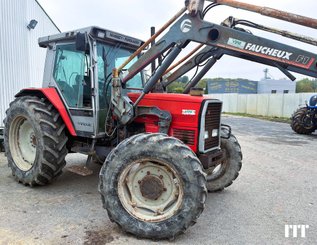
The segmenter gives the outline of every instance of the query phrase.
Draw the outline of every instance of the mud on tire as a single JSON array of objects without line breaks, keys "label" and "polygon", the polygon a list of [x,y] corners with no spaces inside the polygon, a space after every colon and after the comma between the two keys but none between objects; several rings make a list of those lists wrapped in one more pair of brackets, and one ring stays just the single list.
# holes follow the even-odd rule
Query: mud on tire
[{"label": "mud on tire", "polygon": [[231,134],[230,139],[221,138],[221,148],[224,152],[225,156],[223,162],[219,165],[212,171],[208,173],[207,178],[207,188],[209,192],[220,191],[227,187],[231,185],[238,176],[242,166],[242,154],[240,145],[237,140],[235,136]]},{"label": "mud on tire", "polygon": [[316,126],[314,125],[313,124],[307,116],[307,109],[306,107],[302,107],[295,111],[291,118],[291,127],[293,130],[295,132],[299,134],[305,134],[307,135],[312,133],[316,130]]},{"label": "mud on tire", "polygon": [[18,98],[10,104],[10,108],[6,112],[4,140],[5,152],[8,160],[8,164],[12,171],[13,175],[17,181],[29,186],[40,185],[45,185],[51,183],[56,177],[60,175],[65,164],[65,157],[68,152],[66,147],[67,137],[65,134],[65,125],[58,112],[48,100],[32,96],[24,96]]},{"label": "mud on tire", "polygon": [[[194,153],[185,145],[180,141],[174,138],[161,134],[138,134],[120,143],[108,156],[105,163],[101,169],[99,187],[104,208],[107,210],[110,220],[116,223],[125,231],[144,238],[159,239],[173,238],[182,233],[190,226],[194,224],[203,210],[207,192],[205,174],[203,173],[201,164]],[[151,216],[153,211],[146,210],[146,206],[154,209],[160,205],[165,205],[163,198],[172,198],[165,193],[178,189],[175,195],[177,201],[173,201],[173,196],[167,209]],[[125,182],[131,183],[130,187],[125,187]],[[129,206],[129,200],[131,197],[131,209]],[[146,202],[150,202],[151,206],[147,206]],[[162,182],[162,186],[160,188],[160,178]],[[125,178],[127,172],[129,178]],[[170,180],[168,176],[174,176]],[[180,183],[174,186],[174,182]],[[157,191],[161,188],[163,188],[161,192]]]}]

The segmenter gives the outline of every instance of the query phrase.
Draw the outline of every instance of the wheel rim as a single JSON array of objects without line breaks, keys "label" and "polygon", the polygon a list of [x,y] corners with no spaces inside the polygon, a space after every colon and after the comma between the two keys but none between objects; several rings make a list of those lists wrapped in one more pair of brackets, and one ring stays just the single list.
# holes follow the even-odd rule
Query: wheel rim
[{"label": "wheel rim", "polygon": [[183,185],[180,177],[174,169],[164,162],[146,159],[134,162],[127,167],[120,175],[118,185],[118,194],[121,202],[126,211],[136,218],[143,221],[150,222],[158,222],[167,219],[176,214],[182,204],[183,196]]},{"label": "wheel rim", "polygon": [[309,115],[305,115],[303,119],[302,120],[303,125],[305,129],[312,129],[314,125],[313,124],[312,119]]},{"label": "wheel rim", "polygon": [[36,157],[36,153],[37,139],[33,128],[30,122],[25,117],[19,116],[14,119],[11,124],[9,132],[9,142],[11,154],[14,161],[18,168],[24,171],[27,171],[31,169],[34,163]]}]

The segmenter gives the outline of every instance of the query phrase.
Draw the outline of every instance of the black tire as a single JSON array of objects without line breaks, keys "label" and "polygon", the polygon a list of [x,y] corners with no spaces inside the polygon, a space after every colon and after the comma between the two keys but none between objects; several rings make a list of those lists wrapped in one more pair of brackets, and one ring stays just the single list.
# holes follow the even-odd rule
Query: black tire
[{"label": "black tire", "polygon": [[307,113],[308,111],[306,107],[302,107],[295,111],[291,118],[291,127],[295,133],[308,135],[312,133],[316,130],[316,124],[315,126],[309,117],[307,117]]},{"label": "black tire", "polygon": [[[10,104],[10,108],[6,112],[4,140],[5,152],[8,160],[8,164],[12,171],[13,175],[18,182],[31,186],[40,185],[45,185],[51,183],[55,178],[61,174],[62,170],[66,163],[65,157],[68,152],[66,145],[68,139],[65,133],[65,125],[59,113],[50,102],[46,99],[30,96],[25,96],[18,98]],[[30,142],[23,140],[27,134],[22,134],[25,131],[30,132]],[[29,156],[24,152],[34,147],[34,152]],[[29,127],[27,131],[25,124]],[[35,157],[29,157],[33,155]]]},{"label": "black tire", "polygon": [[231,134],[230,139],[221,138],[221,148],[224,152],[224,158],[221,164],[216,167],[212,172],[207,174],[207,188],[209,192],[221,191],[225,188],[231,185],[238,176],[242,166],[242,154],[240,145],[237,140],[235,136]]},{"label": "black tire", "polygon": [[0,141],[0,152],[4,152],[3,142]]},{"label": "black tire", "polygon": [[4,148],[3,143],[4,139],[3,138],[3,130],[4,129],[0,128],[0,152],[4,152]]},{"label": "black tire", "polygon": [[[116,223],[125,231],[133,234],[138,237],[156,239],[172,239],[176,236],[182,233],[190,226],[194,224],[203,211],[207,193],[205,175],[202,170],[202,165],[191,149],[175,138],[160,134],[138,134],[120,143],[108,156],[100,172],[100,179],[99,188],[104,208],[107,210],[110,220]],[[123,171],[133,164],[134,161],[142,162],[143,159],[150,159],[154,161],[164,162],[181,177],[183,195],[181,204],[171,217],[155,222],[145,221],[138,218],[129,213],[118,195],[119,178]]]}]

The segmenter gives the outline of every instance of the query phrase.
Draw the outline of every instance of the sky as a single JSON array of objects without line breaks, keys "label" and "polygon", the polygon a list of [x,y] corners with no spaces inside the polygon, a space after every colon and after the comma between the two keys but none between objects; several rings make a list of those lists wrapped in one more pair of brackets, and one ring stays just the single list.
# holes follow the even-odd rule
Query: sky
[{"label": "sky", "polygon": [[[38,1],[62,32],[93,25],[98,26],[138,38],[145,40],[149,38],[150,34],[150,27],[154,26],[158,29],[184,6],[184,0],[158,0],[154,1],[144,0],[118,0],[114,1],[108,0],[38,0]],[[282,29],[317,38],[317,30],[300,26],[246,11],[223,6],[219,6],[214,8],[206,15],[205,20],[214,23],[219,24],[229,16],[252,21],[256,23],[276,28]],[[206,75],[205,78],[213,78],[217,77],[232,78],[244,78],[252,80],[261,80],[264,76],[264,70],[267,66],[224,55]],[[301,1],[295,0],[239,0],[244,2],[278,9],[310,17],[315,17],[317,6],[317,1],[311,0],[305,0]],[[315,53],[317,53],[317,47],[301,43],[272,34],[253,29],[250,29],[253,34]],[[280,71],[272,67],[268,67],[270,76],[275,79],[280,79],[286,77]],[[190,50],[194,46],[190,46],[184,51],[183,55]],[[292,73],[299,79],[306,76]],[[209,3],[206,1],[205,6]]]}]

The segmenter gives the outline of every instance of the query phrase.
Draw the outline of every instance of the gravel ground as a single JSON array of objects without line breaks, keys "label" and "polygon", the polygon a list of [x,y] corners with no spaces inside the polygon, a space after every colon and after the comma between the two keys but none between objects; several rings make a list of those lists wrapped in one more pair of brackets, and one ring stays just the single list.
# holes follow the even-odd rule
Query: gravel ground
[{"label": "gravel ground", "polygon": [[[228,116],[224,116],[224,123],[230,124],[241,145],[244,157],[241,174],[234,184],[224,191],[219,193],[210,193],[206,202],[206,207],[197,224],[189,229],[186,233],[172,242],[176,244],[317,244],[317,174],[316,161],[317,135],[303,136],[294,134],[287,124],[270,122],[256,119]],[[93,165],[94,175],[86,177],[78,176],[66,170],[58,180],[49,186],[43,187],[29,188],[15,182],[7,165],[4,155],[0,153],[0,244],[142,244],[156,243],[148,240],[139,240],[130,235],[123,233],[115,224],[111,223],[101,205],[101,201],[97,189],[99,166]],[[306,234],[306,238],[285,238],[284,233],[285,225],[309,225]],[[67,165],[85,163],[85,157],[77,154],[67,156]],[[161,241],[160,244],[169,244],[169,241]]]}]

